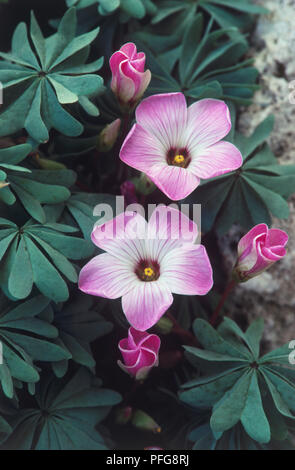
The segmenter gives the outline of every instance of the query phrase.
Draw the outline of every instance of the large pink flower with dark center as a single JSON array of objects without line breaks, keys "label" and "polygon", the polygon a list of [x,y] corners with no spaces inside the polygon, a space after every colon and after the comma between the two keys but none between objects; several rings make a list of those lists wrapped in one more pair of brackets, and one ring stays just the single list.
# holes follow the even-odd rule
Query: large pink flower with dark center
[{"label": "large pink flower with dark center", "polygon": [[127,43],[121,47],[119,51],[115,52],[110,59],[110,66],[112,73],[111,89],[117,97],[120,103],[131,107],[134,106],[144,93],[150,82],[151,78],[151,72],[148,70],[145,71],[145,55],[142,51],[138,53],[135,44],[131,43]]},{"label": "large pink flower with dark center", "polygon": [[240,241],[238,245],[238,260],[234,272],[239,281],[243,282],[258,275],[277,261],[283,258],[286,254],[285,246],[288,241],[288,235],[283,231],[279,229],[268,229],[266,224],[262,223],[252,228]]},{"label": "large pink flower with dark center", "polygon": [[119,348],[122,355],[124,363],[118,360],[118,365],[126,372],[133,376],[138,380],[141,380],[145,378],[153,367],[158,366],[159,361],[158,359],[158,355],[161,343],[160,339],[157,335],[144,332],[138,331],[131,327],[128,332],[128,338],[121,339],[119,343]]},{"label": "large pink flower with dark center", "polygon": [[195,244],[198,232],[196,224],[190,220],[182,213],[175,209],[159,205],[152,214],[148,223],[141,215],[130,212],[125,212],[103,225],[96,227],[92,233],[92,239],[95,244],[106,252],[95,257],[80,271],[79,288],[89,294],[114,299],[122,297],[122,308],[130,324],[137,330],[144,331],[153,326],[167,310],[173,302],[172,293],[188,295],[204,295],[212,288],[212,269],[204,246]]},{"label": "large pink flower with dark center", "polygon": [[212,99],[206,99],[196,102],[187,108],[185,97],[182,93],[171,93],[151,96],[142,101],[136,110],[136,123],[126,138],[121,149],[120,158],[128,165],[148,175],[151,180],[172,200],[180,200],[186,197],[197,188],[201,179],[207,179],[238,169],[242,164],[242,157],[240,152],[233,144],[221,140],[230,132],[231,124],[229,109],[223,101]]}]

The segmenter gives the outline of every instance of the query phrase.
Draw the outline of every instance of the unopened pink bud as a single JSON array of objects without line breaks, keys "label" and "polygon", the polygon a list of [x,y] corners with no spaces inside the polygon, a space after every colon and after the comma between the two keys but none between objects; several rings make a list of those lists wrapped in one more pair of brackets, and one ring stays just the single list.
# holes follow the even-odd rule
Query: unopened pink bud
[{"label": "unopened pink bud", "polygon": [[158,354],[161,342],[159,336],[136,330],[132,327],[129,327],[128,338],[122,339],[119,343],[119,348],[125,362],[118,361],[118,365],[126,372],[138,380],[144,380],[153,367],[158,366]]},{"label": "unopened pink bud", "polygon": [[283,258],[286,254],[285,246],[288,241],[288,235],[283,231],[279,229],[269,229],[266,224],[262,223],[252,228],[240,241],[238,245],[238,259],[233,273],[235,278],[238,282],[244,282],[258,275],[267,269],[277,261]]},{"label": "unopened pink bud", "polygon": [[121,47],[119,51],[115,52],[110,59],[110,66],[112,73],[111,89],[117,97],[121,105],[125,108],[133,108],[143,95],[149,84],[151,79],[151,74],[150,70],[145,70],[145,54],[142,52],[137,52],[136,44],[128,43]]}]

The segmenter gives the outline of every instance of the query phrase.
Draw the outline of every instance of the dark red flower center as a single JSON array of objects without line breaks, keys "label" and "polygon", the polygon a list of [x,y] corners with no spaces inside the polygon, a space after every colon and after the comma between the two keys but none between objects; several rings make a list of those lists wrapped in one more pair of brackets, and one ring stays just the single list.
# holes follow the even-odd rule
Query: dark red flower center
[{"label": "dark red flower center", "polygon": [[185,168],[187,168],[191,160],[189,153],[186,148],[172,148],[167,152],[167,156],[166,158],[168,165],[180,167]]},{"label": "dark red flower center", "polygon": [[139,279],[145,282],[148,282],[155,281],[159,278],[160,274],[160,267],[158,263],[159,262],[148,260],[141,260],[138,264],[135,270],[135,272]]}]

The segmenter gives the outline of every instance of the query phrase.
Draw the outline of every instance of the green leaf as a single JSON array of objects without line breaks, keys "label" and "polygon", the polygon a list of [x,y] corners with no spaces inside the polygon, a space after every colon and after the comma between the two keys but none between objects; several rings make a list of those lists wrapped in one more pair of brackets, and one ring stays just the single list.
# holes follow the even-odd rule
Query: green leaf
[{"label": "green leaf", "polygon": [[226,431],[235,425],[240,420],[246,405],[253,373],[245,372],[242,377],[239,378],[231,389],[225,393],[223,397],[215,404],[210,421],[210,425],[213,431],[220,432]]},{"label": "green leaf", "polygon": [[[65,276],[72,282],[77,282],[76,271],[68,259],[78,259],[90,257],[93,252],[92,244],[82,239],[63,234],[60,231],[73,232],[73,227],[56,224],[35,225],[32,220],[27,222],[23,227],[5,228],[9,222],[4,219],[0,222],[0,280],[3,290],[18,300],[29,295],[34,283],[42,294],[57,302],[64,301],[68,299],[68,287],[61,274]],[[26,276],[22,276],[23,269],[26,269]]]},{"label": "green leaf", "polygon": [[[31,48],[25,23],[20,23],[16,28],[12,42],[12,54],[0,53],[3,60],[0,69],[0,78],[7,98],[0,116],[1,129],[0,136],[11,134],[25,128],[36,143],[43,143],[49,141],[49,132],[52,127],[69,136],[76,136],[82,133],[84,127],[65,109],[61,105],[65,103],[72,103],[101,92],[103,88],[102,78],[97,75],[90,75],[87,71],[90,67],[86,63],[89,51],[89,46],[97,36],[99,28],[76,37],[76,9],[69,9],[60,22],[57,33],[47,38],[44,37],[33,13],[31,17],[30,35],[36,51]],[[77,68],[79,76],[75,76],[70,72],[63,71],[62,67]],[[101,66],[101,61],[97,61],[90,66],[91,72],[97,71]],[[6,91],[13,85],[17,85],[11,98]],[[15,73],[17,66],[17,76]]]},{"label": "green leaf", "polygon": [[[96,339],[108,334],[112,329],[112,324],[104,319],[97,311],[92,310],[92,298],[80,295],[75,297],[69,303],[58,308],[56,308],[54,322],[59,332],[60,338],[67,349],[71,353],[73,361],[90,368],[95,367],[95,361],[91,352],[90,343]],[[63,361],[62,370],[59,368],[59,364],[53,364],[53,369],[57,376],[63,376],[67,369],[67,365]]]},{"label": "green leaf", "polygon": [[[121,398],[119,394],[110,390],[102,388],[85,369],[81,368],[74,376],[68,376],[62,380],[58,380],[51,376],[43,377],[41,384],[37,386],[35,403],[30,409],[22,408],[19,413],[17,419],[12,419],[11,424],[14,431],[1,447],[4,449],[13,449],[16,445],[18,449],[59,450],[106,450],[107,448],[102,435],[94,428],[108,413],[113,406],[120,402]],[[44,412],[48,418],[43,420]]]},{"label": "green leaf", "polygon": [[224,354],[236,359],[233,360],[245,361],[249,360],[249,357],[245,355],[245,353],[241,351],[224,340],[218,333],[209,323],[204,320],[200,319],[196,319],[193,325],[194,331],[197,338],[206,349],[213,351],[217,353]]},{"label": "green leaf", "polygon": [[[254,67],[249,67],[250,62],[242,60],[248,48],[245,38],[238,34],[236,29],[231,27],[212,31],[212,21],[204,31],[202,14],[195,15],[193,11],[197,6],[185,1],[188,17],[179,15],[179,20],[183,19],[183,23],[178,26],[177,34],[160,34],[153,28],[133,33],[130,37],[146,55],[148,65],[152,73],[152,80],[147,92],[150,96],[156,93],[182,91],[188,97],[201,99],[210,97],[230,100],[242,104],[249,104],[256,88],[256,83],[258,72]],[[170,73],[176,68],[176,73]],[[235,39],[231,38],[235,33]]]},{"label": "green leaf", "polygon": [[264,411],[262,402],[261,395],[259,388],[257,376],[257,372],[254,370],[248,392],[247,400],[241,417],[241,421],[247,433],[255,440],[261,443],[266,443],[270,441],[271,436],[269,423],[266,416]]},{"label": "green leaf", "polygon": [[191,389],[179,392],[179,396],[182,401],[196,408],[207,408],[211,407],[223,397],[226,390],[233,386],[240,377],[242,372],[233,370],[226,374],[219,374],[211,378],[210,376],[205,379],[197,379],[186,384],[185,387],[193,386]]},{"label": "green leaf", "polygon": [[[239,224],[247,231],[260,222],[271,226],[271,214],[279,218],[286,218],[290,215],[287,199],[294,191],[295,183],[295,173],[292,165],[278,165],[275,157],[267,145],[263,143],[271,131],[274,119],[270,117],[260,124],[252,136],[246,138],[237,133],[231,141],[239,148],[244,158],[244,162],[241,168],[223,176],[204,181],[189,198],[190,202],[202,204],[204,216],[203,230],[209,231],[214,227],[220,235],[226,233],[233,224]],[[213,190],[220,199],[218,202],[210,195]],[[288,180],[284,175],[288,173]]]}]

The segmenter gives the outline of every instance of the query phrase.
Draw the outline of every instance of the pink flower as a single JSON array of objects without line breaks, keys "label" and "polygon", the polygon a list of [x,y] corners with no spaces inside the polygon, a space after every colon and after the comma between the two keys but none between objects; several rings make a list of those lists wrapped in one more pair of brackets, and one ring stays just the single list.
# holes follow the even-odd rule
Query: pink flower
[{"label": "pink flower", "polygon": [[132,43],[127,43],[121,47],[119,51],[115,52],[110,59],[110,66],[112,73],[111,89],[117,97],[120,103],[129,107],[133,107],[140,99],[149,85],[151,78],[151,74],[150,70],[144,71],[145,65],[145,54],[142,52],[137,53],[136,45]]},{"label": "pink flower", "polygon": [[220,140],[227,135],[231,128],[231,122],[228,106],[222,101],[211,99],[206,99],[196,102],[187,108],[185,97],[182,93],[170,93],[151,96],[142,101],[136,110],[136,123],[127,136],[121,149],[120,158],[127,164],[144,173],[172,200],[180,200],[186,197],[195,190],[200,183],[200,179],[207,179],[238,169],[242,164],[242,157],[240,152],[233,144]]},{"label": "pink flower", "polygon": [[138,380],[144,379],[152,368],[158,365],[158,354],[161,343],[160,339],[157,335],[144,332],[138,331],[131,327],[128,332],[128,338],[122,339],[119,343],[119,348],[123,358],[124,364],[120,361],[118,361],[118,365],[126,372],[133,376]]},{"label": "pink flower", "polygon": [[213,285],[212,270],[205,247],[194,243],[197,237],[198,231],[196,224],[190,220],[182,213],[170,207],[158,206],[152,214],[148,223],[141,215],[131,212],[125,212],[103,225],[95,227],[92,233],[92,241],[100,248],[106,251],[92,259],[80,272],[79,287],[82,291],[92,295],[113,299],[122,297],[122,308],[130,324],[138,330],[144,331],[156,324],[173,302],[172,293],[187,295],[206,295]]},{"label": "pink flower", "polygon": [[258,275],[277,261],[283,258],[286,254],[285,246],[288,241],[288,236],[284,231],[277,229],[268,229],[266,224],[262,223],[252,228],[240,241],[238,245],[238,259],[234,271],[234,273],[240,283]]}]

